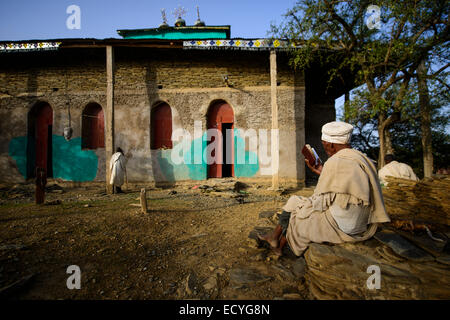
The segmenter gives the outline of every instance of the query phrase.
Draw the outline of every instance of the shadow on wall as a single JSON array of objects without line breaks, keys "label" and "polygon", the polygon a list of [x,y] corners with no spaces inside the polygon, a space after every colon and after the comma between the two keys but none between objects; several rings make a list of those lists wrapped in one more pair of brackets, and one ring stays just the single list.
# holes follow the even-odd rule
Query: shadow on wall
[{"label": "shadow on wall", "polygon": [[174,167],[169,161],[171,154],[171,149],[167,150],[152,150],[152,171],[156,187],[161,188],[173,188],[175,185]]},{"label": "shadow on wall", "polygon": [[[0,155],[0,173],[1,171],[0,180],[1,182],[12,183],[21,183],[25,182],[25,180],[24,176],[19,170],[19,168],[16,162],[16,161],[9,156],[5,154],[6,155]],[[23,160],[19,160],[20,163]]]},{"label": "shadow on wall", "polygon": [[[152,172],[153,178],[155,182],[155,186],[161,188],[173,188],[175,184],[174,168],[170,161],[171,149],[163,150],[165,149],[152,150],[150,144],[151,153]],[[156,74],[148,62],[152,60],[149,55],[147,62],[145,79],[148,101],[148,105],[151,109],[155,98],[159,98],[157,92],[157,83]],[[149,135],[152,131],[152,112],[150,108],[150,122]],[[152,137],[149,140],[151,145]]]},{"label": "shadow on wall", "polygon": [[[157,188],[173,188],[175,185],[175,177],[173,171],[173,165],[169,162],[168,157],[170,158],[170,150],[165,150],[161,149],[157,150],[151,150],[151,143],[152,139],[151,135],[149,141],[150,143],[149,148],[150,148],[152,167],[152,171],[153,179]],[[150,64],[151,58],[151,53],[148,57],[145,75],[145,82],[147,93],[148,105],[150,109],[150,120],[149,135],[152,131],[152,109],[154,98],[159,98],[157,92],[158,88],[156,75]]]},{"label": "shadow on wall", "polygon": [[[326,92],[326,73],[316,72],[318,71],[312,68],[305,71],[305,142],[311,145],[317,152],[323,163],[328,159],[321,142],[321,131],[323,124],[336,120],[335,103],[334,98],[330,97],[330,94]],[[315,185],[319,177],[315,174],[303,163],[305,167],[305,179],[306,185]]]},{"label": "shadow on wall", "polygon": [[27,175],[27,144],[28,146],[27,140],[28,140],[27,136],[22,136],[20,137],[16,137],[11,139],[9,144],[8,153],[10,157],[14,159],[16,167],[22,176],[26,179],[28,178]]}]

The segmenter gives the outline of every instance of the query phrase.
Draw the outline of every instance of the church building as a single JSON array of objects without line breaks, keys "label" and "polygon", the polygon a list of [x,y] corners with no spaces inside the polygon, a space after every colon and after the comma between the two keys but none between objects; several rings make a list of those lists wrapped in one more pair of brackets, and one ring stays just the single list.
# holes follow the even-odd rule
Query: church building
[{"label": "church building", "polygon": [[335,99],[345,92],[345,87],[327,88],[325,69],[294,70],[289,64],[290,52],[296,48],[281,39],[251,39],[231,38],[231,26],[209,26],[199,20],[189,27],[181,17],[171,27],[165,22],[156,28],[117,31],[121,38],[95,39],[90,38],[8,41],[0,41],[0,180],[7,182],[23,182],[35,177],[36,167],[44,168],[48,178],[82,182],[109,182],[109,159],[117,147],[123,149],[126,157],[128,181],[138,183],[173,184],[183,181],[202,181],[212,178],[234,177],[239,180],[266,183],[276,186],[298,186],[304,184],[306,171],[301,149],[306,142],[315,147],[322,159],[326,159],[320,144],[321,127],[324,123],[335,120]]}]

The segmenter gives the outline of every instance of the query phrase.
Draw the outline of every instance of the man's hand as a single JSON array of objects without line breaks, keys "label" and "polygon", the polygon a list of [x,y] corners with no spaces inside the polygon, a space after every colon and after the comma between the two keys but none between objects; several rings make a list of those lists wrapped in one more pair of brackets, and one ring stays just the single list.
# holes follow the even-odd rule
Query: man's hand
[{"label": "man's hand", "polygon": [[305,159],[305,161],[307,165],[310,169],[310,170],[318,175],[320,175],[323,168],[323,166],[321,162],[320,161],[319,159],[319,164],[316,166],[311,165],[307,159]]}]

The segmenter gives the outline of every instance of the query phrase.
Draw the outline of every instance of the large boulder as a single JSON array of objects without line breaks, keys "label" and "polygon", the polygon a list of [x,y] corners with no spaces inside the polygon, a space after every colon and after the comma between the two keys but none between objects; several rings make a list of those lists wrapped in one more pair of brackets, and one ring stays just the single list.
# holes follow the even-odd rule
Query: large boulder
[{"label": "large boulder", "polygon": [[[438,262],[444,256],[439,256],[426,261],[412,261],[397,254],[388,246],[374,239],[358,243],[348,243],[340,245],[320,244],[311,244],[305,254],[305,258],[307,265],[306,279],[312,298],[321,299],[450,299],[450,267],[445,264]],[[369,288],[372,281],[368,278],[374,276],[373,266],[379,267],[381,274],[380,289]]]}]

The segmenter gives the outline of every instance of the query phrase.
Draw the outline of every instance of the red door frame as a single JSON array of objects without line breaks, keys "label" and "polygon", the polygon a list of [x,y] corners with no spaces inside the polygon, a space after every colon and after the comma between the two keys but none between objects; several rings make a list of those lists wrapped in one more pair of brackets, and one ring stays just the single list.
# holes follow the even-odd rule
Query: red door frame
[{"label": "red door frame", "polygon": [[85,108],[82,115],[82,149],[94,149],[101,148],[105,147],[104,122],[104,115],[103,108],[99,104],[95,103],[89,103]]},{"label": "red door frame", "polygon": [[51,136],[52,132],[49,130],[49,126],[52,126],[53,122],[53,111],[50,105],[46,103],[39,106],[37,108],[35,123],[35,150],[36,154],[35,167],[39,167],[44,168],[47,177],[49,169],[48,171],[49,155],[51,158],[51,154],[49,154],[49,146],[48,144],[52,142]]},{"label": "red door frame", "polygon": [[100,109],[97,115],[97,127],[98,137],[97,146],[100,147],[105,147],[105,143],[104,126],[104,113],[103,108],[100,107]]},{"label": "red door frame", "polygon": [[156,149],[165,148],[172,149],[173,146],[171,138],[172,136],[172,114],[171,107],[166,103],[162,103],[153,108],[151,112],[151,149]]},{"label": "red door frame", "polygon": [[[232,123],[232,133],[230,138],[231,140],[231,158],[234,162],[234,114],[233,110],[230,105],[223,101],[215,104],[210,107],[208,112],[207,119],[207,129],[215,129],[219,131],[222,135],[219,135],[219,140],[216,145],[213,156],[217,159],[222,158],[222,163],[226,163],[226,157],[223,157],[223,133],[224,134],[222,126],[223,123]],[[207,178],[219,178],[223,177],[222,169],[223,165],[215,162],[212,164],[207,165]],[[234,163],[231,163],[231,176],[234,176]],[[214,142],[214,136],[211,140],[208,144]]]}]

